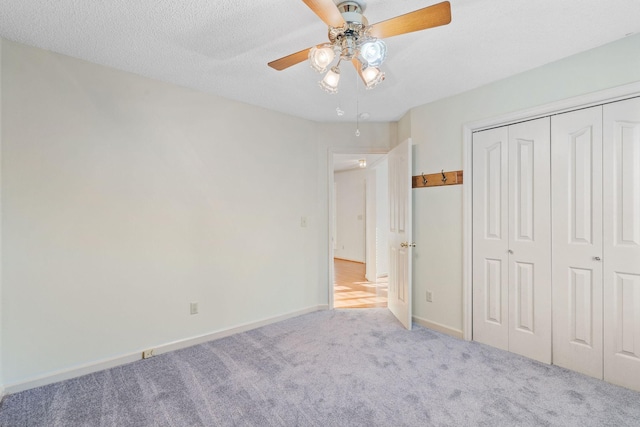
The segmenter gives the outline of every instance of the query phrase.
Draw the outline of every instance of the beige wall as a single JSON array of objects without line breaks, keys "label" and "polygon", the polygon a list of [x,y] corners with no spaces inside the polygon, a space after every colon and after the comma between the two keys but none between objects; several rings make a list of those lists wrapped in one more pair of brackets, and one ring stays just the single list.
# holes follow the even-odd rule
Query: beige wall
[{"label": "beige wall", "polygon": [[365,197],[367,169],[358,169],[333,173],[336,191],[335,197],[336,205],[336,247],[334,251],[334,257],[362,263],[366,262],[365,245],[365,228],[366,212]]},{"label": "beige wall", "polygon": [[[394,124],[363,124],[361,137],[356,139],[350,126],[319,124],[6,41],[2,41],[2,222],[5,232],[2,236],[2,370],[7,387],[127,355],[170,343],[320,306],[328,303],[327,154],[333,147],[348,146],[388,148],[397,131]],[[189,315],[189,302],[198,301],[201,313]],[[301,227],[301,216],[308,218],[308,227]]]},{"label": "beige wall", "polygon": [[4,392],[4,379],[2,366],[3,342],[2,338],[3,332],[3,322],[2,287],[2,241],[2,226],[3,222],[2,209],[2,184],[1,186],[2,178],[2,134],[3,136],[2,127],[2,81],[2,39],[0,39],[0,400]]},{"label": "beige wall", "polygon": [[[414,144],[414,174],[463,169],[462,125],[466,123],[522,110],[564,99],[633,82],[640,80],[640,34],[618,41],[473,90],[412,109],[399,123],[403,139],[406,135],[406,128],[410,126],[410,135]],[[413,189],[414,213],[414,233],[418,245],[414,253],[414,316],[440,324],[457,331],[462,330],[462,186]],[[426,290],[433,291],[433,303],[426,303]],[[464,176],[466,183],[470,177]]]}]

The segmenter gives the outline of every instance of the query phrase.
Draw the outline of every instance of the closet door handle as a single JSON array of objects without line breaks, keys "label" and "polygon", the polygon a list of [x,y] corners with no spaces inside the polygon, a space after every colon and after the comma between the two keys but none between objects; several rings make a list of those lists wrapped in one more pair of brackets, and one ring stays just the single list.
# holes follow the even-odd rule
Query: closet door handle
[{"label": "closet door handle", "polygon": [[601,257],[597,256],[594,256],[593,259],[595,261],[601,261]]},{"label": "closet door handle", "polygon": [[510,249],[508,251],[509,254],[514,254],[514,251]]}]

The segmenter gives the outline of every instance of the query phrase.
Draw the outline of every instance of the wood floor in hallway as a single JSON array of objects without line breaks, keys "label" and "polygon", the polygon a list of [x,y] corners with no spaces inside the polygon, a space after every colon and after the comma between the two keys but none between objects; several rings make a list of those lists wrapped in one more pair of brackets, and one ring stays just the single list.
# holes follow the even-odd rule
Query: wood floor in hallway
[{"label": "wood floor in hallway", "polygon": [[386,277],[380,279],[376,282],[369,282],[365,277],[366,264],[338,259],[334,259],[334,308],[362,308],[387,307],[387,291],[388,285]]}]

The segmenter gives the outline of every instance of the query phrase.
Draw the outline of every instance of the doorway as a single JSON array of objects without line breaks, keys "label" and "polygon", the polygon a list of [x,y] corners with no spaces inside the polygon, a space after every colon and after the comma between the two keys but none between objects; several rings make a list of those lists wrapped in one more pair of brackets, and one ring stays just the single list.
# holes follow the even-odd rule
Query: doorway
[{"label": "doorway", "polygon": [[333,308],[358,308],[387,307],[388,271],[389,260],[387,231],[389,218],[388,195],[388,167],[386,154],[333,154],[333,186],[331,232],[331,240],[333,260]]}]

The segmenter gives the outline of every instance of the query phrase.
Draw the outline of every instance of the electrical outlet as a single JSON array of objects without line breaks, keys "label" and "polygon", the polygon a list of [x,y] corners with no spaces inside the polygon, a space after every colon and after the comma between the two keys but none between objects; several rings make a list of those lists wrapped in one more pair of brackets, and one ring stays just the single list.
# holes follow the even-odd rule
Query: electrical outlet
[{"label": "electrical outlet", "polygon": [[432,302],[433,298],[433,293],[430,291],[426,291],[426,301],[428,302]]},{"label": "electrical outlet", "polygon": [[154,354],[154,349],[151,349],[143,351],[142,356],[143,359],[147,359],[152,357],[156,354]]},{"label": "electrical outlet", "polygon": [[191,315],[195,315],[198,314],[198,303],[196,302],[191,302],[190,305],[190,313]]}]

